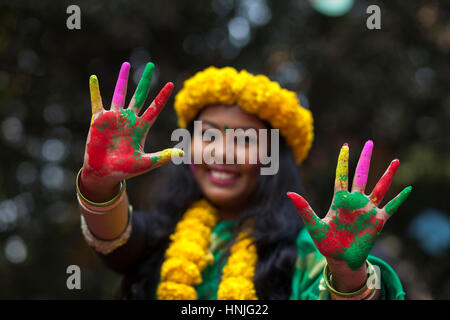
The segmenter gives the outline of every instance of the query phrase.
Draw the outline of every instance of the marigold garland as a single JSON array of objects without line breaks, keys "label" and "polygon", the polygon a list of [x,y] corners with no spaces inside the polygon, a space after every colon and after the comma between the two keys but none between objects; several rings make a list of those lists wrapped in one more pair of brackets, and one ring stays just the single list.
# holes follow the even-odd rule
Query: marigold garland
[{"label": "marigold garland", "polygon": [[[208,264],[213,262],[213,257],[209,249],[211,232],[218,220],[216,210],[205,200],[200,200],[193,204],[185,213],[170,238],[171,242],[165,254],[166,259],[161,267],[161,282],[157,289],[157,297],[161,300],[196,300],[198,297],[194,287],[202,281],[201,274]],[[238,236],[236,242],[230,250],[230,256],[223,270],[222,280],[219,286],[218,295],[218,300],[256,300],[257,298],[253,282],[255,266],[257,261],[256,247],[252,244],[252,240],[247,236],[247,232],[241,232]]]},{"label": "marigold garland", "polygon": [[252,243],[252,239],[248,237],[246,231],[239,233],[238,240],[230,250],[230,256],[225,267],[223,268],[222,280],[219,286],[218,295],[218,300],[257,300],[256,293],[253,280],[257,257],[256,247]]},{"label": "marigold garland", "polygon": [[299,165],[306,157],[313,142],[313,118],[311,112],[301,106],[295,92],[281,88],[277,82],[271,81],[264,75],[253,75],[244,70],[239,72],[231,66],[219,69],[215,67],[209,67],[185,81],[183,89],[176,95],[174,107],[178,117],[178,123],[180,127],[186,127],[194,118],[201,109],[209,105],[217,104],[232,105],[236,104],[246,112],[257,115],[261,119],[269,122],[273,128],[278,128],[281,134],[293,151],[296,161]]}]

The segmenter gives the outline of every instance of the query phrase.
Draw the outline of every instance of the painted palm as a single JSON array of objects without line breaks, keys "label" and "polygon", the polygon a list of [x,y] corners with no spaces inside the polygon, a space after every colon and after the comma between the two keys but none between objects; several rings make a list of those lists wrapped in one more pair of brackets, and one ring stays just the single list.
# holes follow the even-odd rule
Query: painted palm
[{"label": "painted palm", "polygon": [[406,199],[412,190],[411,186],[407,187],[395,198],[382,208],[378,208],[391,183],[399,164],[397,159],[392,161],[389,167],[369,196],[364,193],[366,186],[373,146],[373,141],[367,141],[363,149],[356,170],[351,192],[348,191],[348,168],[349,148],[346,143],[341,149],[337,166],[333,201],[327,214],[322,220],[317,216],[304,198],[290,191],[288,195],[294,203],[310,234],[320,252],[326,257],[335,259],[344,260],[351,269],[356,270],[362,266],[381,231],[385,223]]},{"label": "painted palm", "polygon": [[145,139],[150,128],[167,101],[173,88],[173,83],[167,83],[144,113],[138,117],[147,97],[154,68],[153,63],[148,63],[134,95],[129,104],[128,108],[124,109],[125,98],[130,67],[130,63],[124,63],[121,68],[117,82],[110,110],[104,110],[101,99],[97,77],[94,75],[90,77],[90,84],[92,111],[92,118],[86,146],[83,174],[93,177],[103,178],[108,177],[118,181],[132,177],[150,170],[170,161],[172,154],[181,155],[182,151],[178,149],[167,149],[159,152],[148,154],[144,152]]}]

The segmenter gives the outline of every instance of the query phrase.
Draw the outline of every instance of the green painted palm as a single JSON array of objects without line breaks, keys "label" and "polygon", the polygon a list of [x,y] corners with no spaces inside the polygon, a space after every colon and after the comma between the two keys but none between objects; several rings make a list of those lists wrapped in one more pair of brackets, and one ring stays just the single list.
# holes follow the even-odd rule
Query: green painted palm
[{"label": "green painted palm", "polygon": [[334,196],[329,211],[322,220],[316,215],[305,199],[295,193],[288,193],[298,210],[307,228],[319,251],[326,257],[345,261],[351,269],[356,270],[362,266],[370,252],[385,223],[406,199],[412,190],[411,186],[406,188],[383,208],[378,208],[391,183],[399,164],[397,159],[393,161],[370,195],[364,193],[366,187],[373,145],[372,141],[368,141],[363,148],[356,170],[351,192],[348,191],[348,165],[349,149],[347,143],[341,148],[336,173]]}]

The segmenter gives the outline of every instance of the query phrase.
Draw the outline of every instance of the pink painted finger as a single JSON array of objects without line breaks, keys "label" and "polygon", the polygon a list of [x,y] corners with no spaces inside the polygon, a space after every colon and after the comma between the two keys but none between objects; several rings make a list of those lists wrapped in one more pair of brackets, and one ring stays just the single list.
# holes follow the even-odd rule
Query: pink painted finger
[{"label": "pink painted finger", "polygon": [[400,160],[397,159],[393,160],[388,168],[384,174],[378,182],[374,188],[370,196],[371,201],[377,206],[381,202],[390,186],[392,181],[399,166],[399,161]]},{"label": "pink painted finger", "polygon": [[154,122],[164,106],[167,102],[169,98],[174,86],[172,82],[168,82],[159,93],[150,106],[144,113],[141,117],[150,123],[150,126]]},{"label": "pink painted finger", "polygon": [[363,193],[366,187],[369,170],[373,147],[373,142],[370,140],[365,143],[365,144],[359,159],[356,170],[355,176],[353,181],[352,192],[359,192]]},{"label": "pink painted finger", "polygon": [[127,83],[129,75],[130,69],[130,63],[126,62],[124,62],[121,67],[118,78],[116,84],[112,102],[111,109],[112,110],[116,110],[122,108],[124,106],[127,89]]}]

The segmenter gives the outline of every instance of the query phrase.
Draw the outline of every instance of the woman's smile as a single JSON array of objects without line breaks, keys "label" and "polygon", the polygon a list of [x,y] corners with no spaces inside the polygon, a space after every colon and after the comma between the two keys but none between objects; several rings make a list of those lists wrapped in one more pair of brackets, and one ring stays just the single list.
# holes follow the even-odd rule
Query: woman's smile
[{"label": "woman's smile", "polygon": [[211,181],[212,182],[218,185],[225,186],[231,185],[233,184],[239,179],[240,175],[238,171],[232,169],[225,166],[215,165],[211,165],[207,166],[207,172],[208,176]]}]

